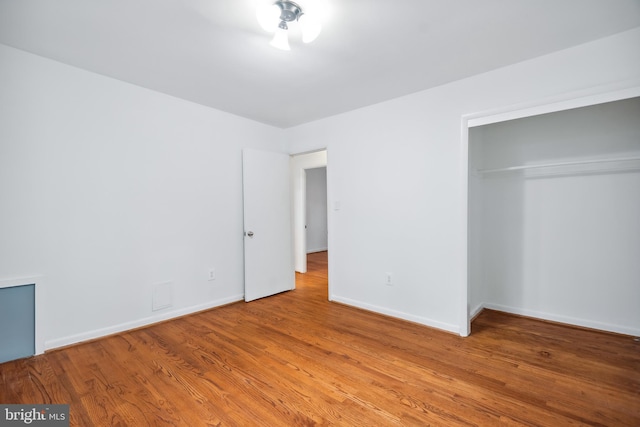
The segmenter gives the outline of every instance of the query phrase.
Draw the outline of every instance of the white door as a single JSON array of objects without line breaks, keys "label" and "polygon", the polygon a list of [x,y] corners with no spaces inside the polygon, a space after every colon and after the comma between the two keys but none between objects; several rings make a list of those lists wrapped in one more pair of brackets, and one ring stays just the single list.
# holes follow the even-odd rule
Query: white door
[{"label": "white door", "polygon": [[295,289],[295,276],[293,262],[289,167],[289,156],[285,154],[246,149],[243,152],[244,227],[245,301],[250,301],[285,291]]}]

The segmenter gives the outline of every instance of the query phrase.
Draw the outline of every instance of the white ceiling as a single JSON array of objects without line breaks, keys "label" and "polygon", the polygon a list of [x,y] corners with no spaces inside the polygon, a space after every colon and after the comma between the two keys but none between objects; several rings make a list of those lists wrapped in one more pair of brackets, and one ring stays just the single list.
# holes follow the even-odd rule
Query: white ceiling
[{"label": "white ceiling", "polygon": [[[286,128],[411,93],[610,35],[640,26],[640,0],[324,0],[328,11],[322,32],[316,41],[306,45],[292,36],[292,50],[284,53],[269,46],[270,36],[259,27],[255,18],[256,0],[0,0],[0,43],[94,72],[275,126]],[[302,7],[318,0],[298,0]]]}]

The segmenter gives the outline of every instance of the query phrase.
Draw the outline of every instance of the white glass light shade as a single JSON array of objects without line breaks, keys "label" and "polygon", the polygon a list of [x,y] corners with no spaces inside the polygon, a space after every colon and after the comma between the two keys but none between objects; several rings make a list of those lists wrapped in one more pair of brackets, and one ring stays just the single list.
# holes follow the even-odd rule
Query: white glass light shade
[{"label": "white glass light shade", "polygon": [[303,14],[298,20],[300,27],[302,35],[302,41],[305,43],[309,43],[316,39],[320,33],[322,28],[320,22],[312,17],[310,17],[306,14]]},{"label": "white glass light shade", "polygon": [[282,28],[277,28],[274,36],[270,43],[270,45],[279,49],[289,51],[290,49],[288,38],[288,31]]},{"label": "white glass light shade", "polygon": [[280,20],[281,9],[277,5],[272,3],[270,0],[266,0],[261,2],[258,6],[256,10],[256,17],[259,23],[264,30],[268,32],[274,32],[278,27]]}]

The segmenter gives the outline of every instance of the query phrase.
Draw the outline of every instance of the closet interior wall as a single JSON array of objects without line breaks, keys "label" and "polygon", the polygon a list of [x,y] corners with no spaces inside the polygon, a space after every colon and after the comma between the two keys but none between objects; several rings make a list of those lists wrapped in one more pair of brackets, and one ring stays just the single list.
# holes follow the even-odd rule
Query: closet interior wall
[{"label": "closet interior wall", "polygon": [[624,100],[470,128],[469,134],[469,308],[473,316],[483,308],[488,308],[593,328],[640,336],[640,97]]}]

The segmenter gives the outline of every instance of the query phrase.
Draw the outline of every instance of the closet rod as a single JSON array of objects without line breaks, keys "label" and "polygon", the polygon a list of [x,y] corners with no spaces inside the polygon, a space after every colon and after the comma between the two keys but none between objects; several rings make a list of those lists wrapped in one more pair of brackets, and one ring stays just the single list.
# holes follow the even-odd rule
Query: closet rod
[{"label": "closet rod", "polygon": [[602,163],[606,163],[630,161],[636,161],[640,160],[640,157],[628,157],[626,158],[600,159],[594,160],[589,160],[566,162],[553,163],[530,165],[515,166],[511,167],[492,169],[480,169],[476,171],[480,174],[515,171],[537,168],[578,165]]}]

